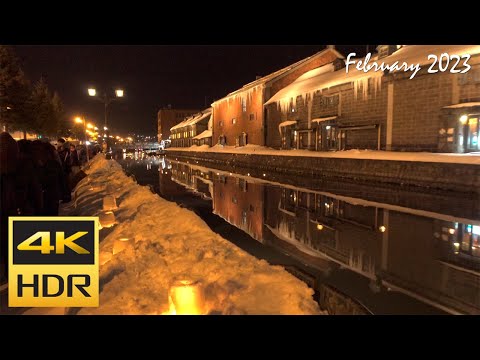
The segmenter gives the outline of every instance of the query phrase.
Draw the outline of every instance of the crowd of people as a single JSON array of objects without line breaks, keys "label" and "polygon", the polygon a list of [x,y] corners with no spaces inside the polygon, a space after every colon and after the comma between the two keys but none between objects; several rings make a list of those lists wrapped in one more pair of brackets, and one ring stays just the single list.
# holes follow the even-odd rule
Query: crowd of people
[{"label": "crowd of people", "polygon": [[[0,284],[6,282],[8,266],[7,260],[8,238],[8,216],[58,216],[60,202],[66,203],[71,201],[71,192],[74,185],[74,179],[87,160],[87,155],[85,147],[78,147],[71,143],[67,142],[62,138],[58,139],[55,147],[52,143],[39,140],[22,140],[16,141],[8,132],[2,132],[0,136],[0,189],[1,193],[0,204],[0,277]],[[90,148],[89,158],[93,157],[99,149]]]}]

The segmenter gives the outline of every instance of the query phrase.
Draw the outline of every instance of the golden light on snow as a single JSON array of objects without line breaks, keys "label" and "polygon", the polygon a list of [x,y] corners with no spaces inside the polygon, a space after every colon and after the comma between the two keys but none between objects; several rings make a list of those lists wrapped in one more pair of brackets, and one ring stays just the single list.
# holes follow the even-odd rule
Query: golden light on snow
[{"label": "golden light on snow", "polygon": [[466,115],[461,115],[459,119],[462,124],[466,124],[468,119],[468,116]]},{"label": "golden light on snow", "polygon": [[108,195],[103,198],[103,210],[107,210],[106,211],[117,209],[116,200],[114,196],[112,195]]},{"label": "golden light on snow", "polygon": [[379,231],[383,233],[386,231],[386,227],[382,225],[382,226],[379,227]]},{"label": "golden light on snow", "polygon": [[123,237],[125,238],[122,238],[115,240],[112,253],[115,255],[123,251],[128,248],[133,246],[133,242],[129,238]]},{"label": "golden light on snow", "polygon": [[205,298],[202,284],[198,281],[184,279],[175,281],[170,288],[169,299],[171,308],[169,312],[170,314],[185,315],[201,315],[205,313]]},{"label": "golden light on snow", "polygon": [[112,253],[110,252],[101,251],[99,255],[99,262],[101,266],[102,266],[107,263],[112,259]]}]

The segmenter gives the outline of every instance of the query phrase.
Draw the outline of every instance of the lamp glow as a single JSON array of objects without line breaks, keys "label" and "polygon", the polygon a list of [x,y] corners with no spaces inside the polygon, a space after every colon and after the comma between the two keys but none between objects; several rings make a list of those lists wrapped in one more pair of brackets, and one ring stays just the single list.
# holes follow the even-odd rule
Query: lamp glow
[{"label": "lamp glow", "polygon": [[115,92],[117,97],[123,97],[124,95],[124,91],[121,89],[117,89]]},{"label": "lamp glow", "polygon": [[106,212],[102,212],[99,217],[101,228],[108,228],[114,226],[116,222],[114,213],[112,211],[108,211]]},{"label": "lamp glow", "polygon": [[468,119],[468,116],[466,115],[461,115],[459,119],[462,124],[466,124]]},{"label": "lamp glow", "polygon": [[88,95],[91,96],[96,96],[96,89],[92,88],[89,88],[88,91]]},{"label": "lamp glow", "polygon": [[201,315],[205,313],[205,298],[203,288],[201,282],[184,279],[182,280],[175,281],[170,288],[169,299],[173,308],[170,313],[182,315]]},{"label": "lamp glow", "polygon": [[83,123],[83,121],[81,117],[77,117],[74,119],[76,123]]},{"label": "lamp glow", "polygon": [[133,242],[128,238],[121,238],[117,240],[116,240],[114,244],[112,253],[115,255],[125,250],[130,247],[133,247]]},{"label": "lamp glow", "polygon": [[382,226],[379,227],[379,231],[383,233],[386,231],[386,227],[382,225]]}]

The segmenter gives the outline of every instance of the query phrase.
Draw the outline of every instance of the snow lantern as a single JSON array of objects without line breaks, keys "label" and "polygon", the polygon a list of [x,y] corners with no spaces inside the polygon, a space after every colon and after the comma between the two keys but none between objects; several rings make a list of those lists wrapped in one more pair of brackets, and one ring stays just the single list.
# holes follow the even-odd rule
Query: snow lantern
[{"label": "snow lantern", "polygon": [[175,281],[170,288],[169,300],[173,303],[174,311],[177,315],[202,315],[205,311],[205,299],[203,287],[200,281],[196,281],[184,279]]},{"label": "snow lantern", "polygon": [[134,241],[133,241],[129,238],[123,237],[125,238],[122,238],[115,240],[113,248],[113,255],[117,254],[128,248],[133,248],[133,245]]},{"label": "snow lantern", "polygon": [[110,252],[101,251],[99,255],[99,262],[101,266],[102,266],[107,263],[112,259],[112,253]]},{"label": "snow lantern", "polygon": [[108,211],[117,209],[116,200],[114,196],[112,195],[108,195],[103,198],[103,210]]},{"label": "snow lantern", "polygon": [[111,227],[115,225],[115,216],[113,212],[111,211],[105,211],[107,212],[102,212],[99,217],[100,224],[102,228],[107,228]]}]

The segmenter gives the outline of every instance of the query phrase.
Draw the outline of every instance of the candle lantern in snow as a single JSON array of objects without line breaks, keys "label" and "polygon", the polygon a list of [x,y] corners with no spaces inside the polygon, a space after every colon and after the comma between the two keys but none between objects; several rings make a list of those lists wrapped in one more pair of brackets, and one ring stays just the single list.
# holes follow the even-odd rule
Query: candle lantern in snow
[{"label": "candle lantern in snow", "polygon": [[117,209],[116,200],[114,196],[112,195],[108,195],[103,198],[103,210],[108,211]]},{"label": "candle lantern in snow", "polygon": [[123,237],[116,240],[115,240],[113,248],[113,255],[117,254],[122,251],[126,250],[128,248],[133,248],[134,240],[126,237]]},{"label": "candle lantern in snow", "polygon": [[107,228],[111,227],[115,225],[115,216],[113,212],[111,211],[107,211],[102,213],[101,213],[99,217],[100,224],[102,228]]},{"label": "candle lantern in snow", "polygon": [[204,290],[201,282],[185,279],[174,281],[170,289],[169,297],[174,307],[174,312],[178,315],[201,315],[205,313],[205,301]]}]

